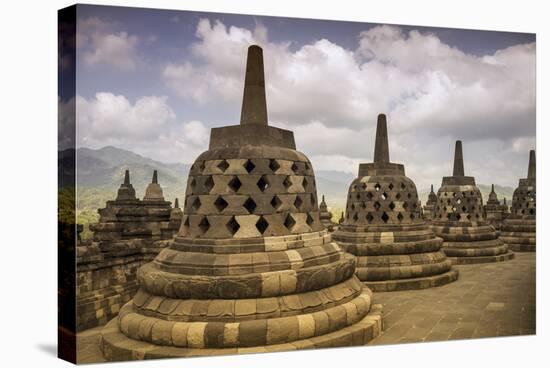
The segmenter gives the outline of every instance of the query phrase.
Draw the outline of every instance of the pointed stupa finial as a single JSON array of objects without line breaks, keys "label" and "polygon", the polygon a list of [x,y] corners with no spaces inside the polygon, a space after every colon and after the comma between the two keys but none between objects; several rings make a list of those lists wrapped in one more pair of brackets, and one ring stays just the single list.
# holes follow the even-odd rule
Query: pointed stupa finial
[{"label": "pointed stupa finial", "polygon": [[432,183],[431,186],[431,193],[434,193],[434,188]]},{"label": "pointed stupa finial", "polygon": [[130,185],[130,174],[129,170],[125,170],[124,183],[125,187],[126,186]]},{"label": "pointed stupa finial", "polygon": [[495,193],[494,186],[494,184],[492,184],[491,189],[491,193]]},{"label": "pointed stupa finial", "polygon": [[322,198],[322,203],[325,203],[325,196],[323,193]]},{"label": "pointed stupa finial", "polygon": [[267,110],[265,90],[264,68],[263,61],[263,53],[262,48],[257,45],[253,45],[248,48],[244,89],[240,125],[246,125],[251,124],[268,125]]},{"label": "pointed stupa finial", "polygon": [[177,197],[176,196],[174,204],[174,208],[179,208],[179,201]]},{"label": "pointed stupa finial", "polygon": [[535,179],[536,177],[536,161],[535,150],[530,150],[529,157],[528,175],[527,178],[530,179]]},{"label": "pointed stupa finial", "polygon": [[152,183],[154,184],[158,184],[158,177],[157,170],[154,170],[152,179]]},{"label": "pointed stupa finial", "polygon": [[388,137],[386,115],[384,114],[379,114],[378,116],[377,125],[374,158],[374,162],[389,162],[389,152]]},{"label": "pointed stupa finial", "polygon": [[464,176],[463,151],[462,153],[462,142],[459,140],[457,140],[455,146],[454,164],[453,171],[453,176]]},{"label": "pointed stupa finial", "polygon": [[507,205],[507,201],[506,197],[504,197],[503,204],[506,205]]}]

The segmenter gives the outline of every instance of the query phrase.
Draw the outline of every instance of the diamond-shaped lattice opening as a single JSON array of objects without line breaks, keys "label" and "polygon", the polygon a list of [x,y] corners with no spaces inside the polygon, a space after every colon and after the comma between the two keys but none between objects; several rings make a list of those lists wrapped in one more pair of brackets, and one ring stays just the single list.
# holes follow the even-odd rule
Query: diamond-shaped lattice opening
[{"label": "diamond-shaped lattice opening", "polygon": [[227,200],[226,202],[220,195],[214,202],[214,204],[218,211],[221,212],[228,206]]},{"label": "diamond-shaped lattice opening", "polygon": [[462,209],[463,212],[466,212],[467,211],[467,207],[465,206],[463,206]]},{"label": "diamond-shaped lattice opening", "polygon": [[476,214],[476,218],[479,218],[480,217],[479,214]]},{"label": "diamond-shaped lattice opening", "polygon": [[207,218],[205,217],[203,217],[203,218],[198,225],[203,234],[207,232],[210,227],[210,224]]},{"label": "diamond-shaped lattice opening", "polygon": [[269,181],[268,183],[267,179],[263,176],[258,180],[257,185],[260,190],[260,191],[264,192],[269,186]]},{"label": "diamond-shaped lattice opening", "polygon": [[357,193],[356,195],[356,199],[359,200],[361,196],[360,197],[360,193]]},{"label": "diamond-shaped lattice opening", "polygon": [[186,217],[185,222],[184,220],[184,225],[185,227],[189,227],[190,225],[189,217]]},{"label": "diamond-shaped lattice opening", "polygon": [[451,213],[447,213],[447,219],[449,219],[450,221],[451,217]]},{"label": "diamond-shaped lattice opening", "polygon": [[392,202],[389,204],[389,208],[392,210],[394,210],[395,206],[394,202]]},{"label": "diamond-shaped lattice opening", "polygon": [[193,192],[196,186],[196,182],[195,178],[192,178],[191,182],[190,183],[190,187]]},{"label": "diamond-shaped lattice opening", "polygon": [[235,218],[233,215],[226,225],[226,227],[231,234],[233,235],[240,229],[240,225],[238,223]]},{"label": "diamond-shaped lattice opening", "polygon": [[384,191],[381,195],[382,200],[386,200],[388,198],[388,194],[385,192]]},{"label": "diamond-shaped lattice opening", "polygon": [[269,168],[275,173],[280,167],[279,163],[274,159],[270,159],[269,164]]},{"label": "diamond-shaped lattice opening", "polygon": [[401,183],[401,188],[403,191],[406,187],[407,186],[403,183]]},{"label": "diamond-shaped lattice opening", "polygon": [[228,182],[228,186],[233,192],[237,192],[242,185],[241,181],[239,180],[237,176],[235,176]]},{"label": "diamond-shaped lattice opening", "polygon": [[470,193],[473,197],[474,193],[472,190]]},{"label": "diamond-shaped lattice opening", "polygon": [[247,160],[243,165],[245,169],[248,173],[250,173],[254,170],[255,166],[253,162],[251,160]]},{"label": "diamond-shaped lattice opening", "polygon": [[389,217],[387,213],[385,212],[384,212],[381,217],[382,220],[385,224],[389,219]]},{"label": "diamond-shaped lattice opening", "polygon": [[358,220],[358,215],[356,212],[353,217],[353,220],[356,221]]},{"label": "diamond-shaped lattice opening", "polygon": [[453,192],[453,197],[456,197],[457,195],[457,193],[455,192]]},{"label": "diamond-shaped lattice opening", "polygon": [[278,196],[274,196],[270,202],[271,206],[275,209],[277,210],[280,206],[282,203]]},{"label": "diamond-shaped lattice opening", "polygon": [[380,191],[381,187],[382,186],[378,183],[376,183],[374,187],[376,191]]},{"label": "diamond-shaped lattice opening", "polygon": [[306,218],[306,222],[311,228],[311,226],[314,222],[314,220],[312,216],[308,213]]},{"label": "diamond-shaped lattice opening", "polygon": [[410,215],[410,219],[413,220],[415,219],[415,216],[412,212]]},{"label": "diamond-shaped lattice opening", "polygon": [[367,187],[367,184],[363,182],[361,185],[361,186],[364,191]]},{"label": "diamond-shaped lattice opening", "polygon": [[449,198],[447,201],[447,204],[451,205],[449,204],[451,204],[451,200]]},{"label": "diamond-shaped lattice opening", "polygon": [[397,215],[397,219],[400,221],[402,221],[404,217],[401,212]]},{"label": "diamond-shaped lattice opening", "polygon": [[374,219],[374,218],[370,212],[369,212],[366,217],[366,220],[369,222],[367,223],[371,223]]},{"label": "diamond-shaped lattice opening", "polygon": [[394,187],[393,183],[390,183],[388,187],[391,191]]},{"label": "diamond-shaped lattice opening", "polygon": [[305,190],[306,189],[309,183],[307,179],[306,178],[305,176],[302,181],[302,186]]},{"label": "diamond-shaped lattice opening", "polygon": [[458,221],[459,220],[461,219],[461,215],[459,214],[458,213],[456,217]]},{"label": "diamond-shaped lattice opening", "polygon": [[356,204],[352,203],[351,208],[351,210],[355,210],[355,205]]},{"label": "diamond-shaped lattice opening", "polygon": [[210,192],[214,186],[214,182],[212,176],[208,176],[205,181],[204,186],[205,184],[205,189],[206,189],[209,194]]},{"label": "diamond-shaped lattice opening", "polygon": [[403,208],[406,210],[408,207],[408,203],[406,202],[403,203]]},{"label": "diamond-shaped lattice opening", "polygon": [[258,230],[261,234],[263,234],[269,225],[267,221],[265,220],[263,216],[261,216],[258,220],[255,225]]},{"label": "diamond-shaped lattice opening", "polygon": [[290,176],[288,176],[284,179],[283,184],[286,189],[287,189],[292,186],[292,183],[290,179]]},{"label": "diamond-shaped lattice opening", "polygon": [[301,206],[303,202],[303,201],[300,196],[296,196],[296,198],[294,202],[294,206],[299,210],[300,210]]},{"label": "diamond-shaped lattice opening", "polygon": [[411,197],[411,193],[408,193],[407,196],[410,200]]},{"label": "diamond-shaped lattice opening", "polygon": [[371,192],[367,192],[367,199],[370,200],[373,198],[373,194]]},{"label": "diamond-shaped lattice opening", "polygon": [[217,166],[222,172],[225,172],[229,166],[229,164],[226,160],[222,160]]},{"label": "diamond-shaped lattice opening", "polygon": [[199,198],[200,197],[196,197],[192,204],[192,206],[195,211],[199,209],[200,208],[202,204]]},{"label": "diamond-shaped lattice opening", "polygon": [[314,194],[312,194],[314,193],[310,194],[310,197],[311,205],[314,207],[316,203],[316,199]]},{"label": "diamond-shaped lattice opening", "polygon": [[530,209],[529,212],[530,215],[534,215],[534,209]]},{"label": "diamond-shaped lattice opening", "polygon": [[414,204],[413,202],[413,209],[415,209],[416,210],[418,206],[419,205],[415,202]]},{"label": "diamond-shaped lattice opening", "polygon": [[401,197],[401,194],[399,193],[396,194],[396,198],[398,201]]},{"label": "diamond-shaped lattice opening", "polygon": [[457,205],[458,204],[461,204],[461,199],[460,198],[456,200]]},{"label": "diamond-shaped lattice opening", "polygon": [[364,210],[366,208],[366,204],[363,200],[363,202],[361,202],[361,206]]},{"label": "diamond-shaped lattice opening", "polygon": [[466,216],[469,221],[471,219],[471,215],[469,214]]},{"label": "diamond-shaped lattice opening", "polygon": [[292,229],[296,223],[296,222],[290,213],[286,217],[285,222],[284,220],[284,225],[288,230],[292,230]]},{"label": "diamond-shaped lattice opening", "polygon": [[291,169],[296,175],[299,169],[298,165],[296,163],[295,161],[291,167]]},{"label": "diamond-shaped lattice opening", "polygon": [[257,206],[255,202],[252,198],[249,197],[243,204],[243,207],[246,208],[249,213],[253,213]]},{"label": "diamond-shaped lattice opening", "polygon": [[381,205],[378,201],[374,203],[374,206],[375,210],[379,210],[381,206]]},{"label": "diamond-shaped lattice opening", "polygon": [[203,172],[205,168],[205,164],[204,161],[201,161],[200,165],[199,166],[199,170],[201,174]]}]

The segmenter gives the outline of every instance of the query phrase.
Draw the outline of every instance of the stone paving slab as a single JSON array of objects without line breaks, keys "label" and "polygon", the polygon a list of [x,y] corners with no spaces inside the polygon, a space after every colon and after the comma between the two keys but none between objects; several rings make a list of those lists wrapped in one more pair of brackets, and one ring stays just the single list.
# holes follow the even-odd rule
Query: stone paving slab
[{"label": "stone paving slab", "polygon": [[374,302],[384,306],[384,333],[370,343],[374,345],[429,341],[435,341],[476,338],[536,334],[536,302],[535,253],[517,253],[515,259],[505,262],[485,264],[454,266],[461,272],[458,281],[439,287],[424,290],[389,292],[379,292],[374,294]]},{"label": "stone paving slab", "polygon": [[[374,293],[374,303],[384,305],[384,332],[370,343],[374,345],[416,342],[536,334],[535,263],[536,253],[516,253],[515,259],[505,262],[472,265],[454,266],[461,272],[458,281],[442,286],[429,289]],[[78,363],[88,363],[105,361],[100,351],[98,342],[101,326],[77,334]]]}]

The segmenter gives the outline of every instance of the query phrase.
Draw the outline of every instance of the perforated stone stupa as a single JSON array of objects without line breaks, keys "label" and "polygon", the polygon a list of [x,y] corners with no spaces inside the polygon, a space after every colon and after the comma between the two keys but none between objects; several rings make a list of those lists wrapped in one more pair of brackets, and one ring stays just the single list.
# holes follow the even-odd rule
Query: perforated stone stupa
[{"label": "perforated stone stupa", "polygon": [[244,93],[240,125],[212,129],[209,149],[198,157],[190,170],[182,226],[172,245],[161,251],[154,261],[140,268],[138,275],[140,289],[136,295],[102,331],[101,347],[106,359],[117,360],[272,351],[365,344],[381,331],[380,307],[372,305],[371,292],[355,277],[355,257],[343,252],[320,223],[314,172],[307,157],[295,149],[293,132],[268,126],[265,96],[262,49],[252,45],[248,50]]},{"label": "perforated stone stupa", "polygon": [[423,215],[425,220],[429,222],[433,219],[435,208],[435,206],[437,202],[437,196],[434,191],[432,183],[430,192],[428,196],[428,199],[424,207]]},{"label": "perforated stone stupa", "polygon": [[321,222],[326,229],[330,232],[334,231],[335,227],[335,225],[332,221],[333,214],[332,213],[328,211],[328,207],[325,201],[325,197],[323,194],[321,203],[319,205],[319,217]]},{"label": "perforated stone stupa", "polygon": [[464,175],[464,169],[462,147],[462,141],[456,141],[454,163],[453,176],[443,177],[441,187],[438,191],[438,202],[435,209],[435,215],[431,226],[436,235],[444,239],[443,250],[454,263],[461,264],[494,262],[507,260],[513,258],[513,253],[509,252],[507,247],[498,237],[496,230],[484,219],[481,193],[475,182],[474,177]]},{"label": "perforated stone stupa", "polygon": [[530,152],[527,178],[520,179],[518,187],[514,190],[510,215],[505,220],[502,227],[501,238],[513,251],[536,251],[536,162],[535,151],[531,150]]},{"label": "perforated stone stupa", "polygon": [[445,284],[457,279],[459,273],[451,267],[451,263],[440,249],[443,241],[436,237],[422,217],[420,203],[414,182],[405,175],[404,165],[390,162],[388,143],[386,115],[380,114],[378,119],[373,163],[360,164],[358,176],[351,184],[349,189],[344,222],[333,235],[333,239],[346,251],[357,256],[357,267],[356,272],[360,280],[375,291],[388,291],[426,288]]},{"label": "perforated stone stupa", "polygon": [[501,205],[496,193],[494,189],[494,184],[492,184],[490,194],[484,209],[486,220],[498,231],[500,231],[504,217],[506,213],[504,205]]}]

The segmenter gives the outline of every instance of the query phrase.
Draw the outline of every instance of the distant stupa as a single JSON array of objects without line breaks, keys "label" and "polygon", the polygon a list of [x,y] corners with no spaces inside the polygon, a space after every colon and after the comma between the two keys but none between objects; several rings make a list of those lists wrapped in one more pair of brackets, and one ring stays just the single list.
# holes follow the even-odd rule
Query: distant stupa
[{"label": "distant stupa", "polygon": [[513,258],[513,253],[509,252],[506,245],[499,239],[495,229],[485,221],[483,214],[483,204],[481,192],[476,185],[474,177],[464,175],[464,169],[462,145],[462,141],[456,141],[453,172],[453,176],[443,177],[441,187],[438,191],[438,202],[435,208],[435,214],[432,224],[432,230],[444,240],[443,250],[453,262],[459,264],[482,263],[508,260]]},{"label": "distant stupa", "polygon": [[358,176],[351,184],[349,188],[344,222],[333,235],[333,239],[346,251],[357,256],[357,275],[367,286],[375,291],[390,291],[410,289],[420,289],[442,285],[457,280],[458,272],[452,268],[451,262],[441,250],[442,240],[436,237],[422,217],[421,208],[414,182],[405,175],[404,165],[390,162],[386,116],[380,113],[377,124],[374,158],[374,163],[360,164]]},{"label": "distant stupa", "polygon": [[484,207],[485,216],[487,221],[498,231],[500,231],[505,214],[505,211],[503,205],[501,205],[494,188],[494,184],[492,184],[490,193],[486,204]]},{"label": "distant stupa", "polygon": [[519,184],[513,194],[511,212],[504,222],[502,228],[501,238],[513,251],[536,251],[536,162],[535,151],[531,150],[529,156],[528,174],[527,178],[519,179]]},{"label": "distant stupa", "polygon": [[424,207],[423,213],[424,217],[424,219],[428,222],[430,222],[433,218],[437,201],[437,196],[434,191],[433,185],[432,183],[430,192],[428,196],[428,199]]}]

